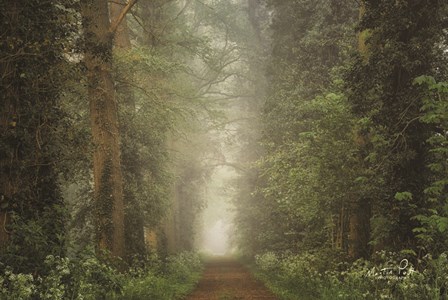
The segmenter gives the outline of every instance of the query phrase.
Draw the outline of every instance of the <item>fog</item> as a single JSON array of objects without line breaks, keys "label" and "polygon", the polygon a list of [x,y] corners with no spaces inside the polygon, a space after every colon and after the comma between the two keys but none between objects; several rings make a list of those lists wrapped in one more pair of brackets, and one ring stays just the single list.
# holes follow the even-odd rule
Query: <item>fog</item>
[{"label": "fog", "polygon": [[202,231],[200,235],[199,250],[204,253],[210,255],[224,255],[231,254],[233,248],[231,243],[232,239],[232,224],[234,215],[231,200],[233,190],[229,182],[237,175],[230,167],[220,167],[215,168],[206,190],[206,207],[202,215]]}]

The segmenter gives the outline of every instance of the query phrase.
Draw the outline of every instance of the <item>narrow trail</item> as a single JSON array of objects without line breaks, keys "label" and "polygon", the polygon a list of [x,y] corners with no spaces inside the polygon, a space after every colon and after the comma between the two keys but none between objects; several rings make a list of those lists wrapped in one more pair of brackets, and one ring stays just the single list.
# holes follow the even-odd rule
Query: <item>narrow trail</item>
[{"label": "narrow trail", "polygon": [[263,284],[253,278],[249,272],[238,262],[229,258],[222,258],[212,260],[206,263],[202,278],[194,292],[185,299],[188,300],[234,300],[259,299],[278,300],[275,296],[263,286]]}]

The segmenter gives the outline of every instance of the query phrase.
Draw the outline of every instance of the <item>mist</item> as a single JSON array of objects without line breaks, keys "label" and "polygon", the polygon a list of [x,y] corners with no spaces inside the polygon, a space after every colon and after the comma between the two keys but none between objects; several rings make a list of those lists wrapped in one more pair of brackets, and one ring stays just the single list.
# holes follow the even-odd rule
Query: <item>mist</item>
[{"label": "mist", "polygon": [[202,213],[202,231],[199,246],[199,250],[205,254],[216,255],[226,255],[231,254],[233,246],[232,240],[234,212],[235,208],[231,203],[233,190],[230,185],[230,181],[235,178],[236,174],[230,167],[217,167],[214,171],[208,184],[206,190],[206,207]]}]

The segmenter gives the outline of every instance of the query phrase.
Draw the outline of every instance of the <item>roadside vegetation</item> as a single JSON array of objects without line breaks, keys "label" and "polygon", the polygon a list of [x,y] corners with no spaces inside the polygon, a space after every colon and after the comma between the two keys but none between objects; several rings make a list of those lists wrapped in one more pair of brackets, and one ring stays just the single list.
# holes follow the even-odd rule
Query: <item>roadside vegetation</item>
[{"label": "roadside vegetation", "polygon": [[418,267],[409,262],[402,254],[384,252],[375,253],[370,260],[360,259],[352,263],[345,262],[333,257],[322,258],[322,255],[305,253],[296,255],[288,254],[280,255],[269,252],[256,257],[254,270],[256,277],[263,281],[279,298],[291,300],[296,299],[388,299],[445,299],[447,295],[446,286],[446,279],[448,275],[447,256],[444,252],[437,259],[428,255],[420,259]]},{"label": "roadside vegetation", "polygon": [[134,262],[132,266],[125,272],[120,272],[118,268],[91,255],[87,255],[77,260],[50,256],[45,259],[44,270],[40,270],[42,275],[16,273],[8,267],[0,277],[0,299],[52,299],[56,300],[63,299],[112,299],[133,300],[153,299],[168,300],[181,299],[192,291],[200,277],[202,266],[202,262],[196,253],[184,252],[177,255],[169,257],[163,260],[155,254]]},{"label": "roadside vegetation", "polygon": [[[247,161],[248,152],[253,154],[250,165],[237,181],[238,193],[233,199],[237,209],[235,236],[243,255],[253,262],[256,272],[281,299],[444,299],[447,295],[448,280],[445,260],[448,249],[448,208],[447,135],[448,130],[447,57],[448,41],[447,4],[439,1],[343,1],[315,0],[287,1],[269,0],[258,6],[257,14],[261,17],[266,10],[270,16],[268,25],[259,17],[258,27],[270,46],[265,53],[266,76],[257,90],[264,91],[264,101],[260,109],[259,138],[241,153],[242,161]],[[407,274],[398,274],[398,268],[407,261]]]}]

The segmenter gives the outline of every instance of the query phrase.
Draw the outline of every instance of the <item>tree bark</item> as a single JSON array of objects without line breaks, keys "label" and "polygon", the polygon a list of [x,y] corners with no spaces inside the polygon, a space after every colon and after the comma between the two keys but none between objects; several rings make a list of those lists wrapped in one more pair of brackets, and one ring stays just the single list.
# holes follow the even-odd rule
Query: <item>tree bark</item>
[{"label": "tree bark", "polygon": [[[144,212],[138,209],[139,205],[137,197],[133,191],[127,191],[127,187],[134,178],[139,178],[143,177],[142,170],[145,168],[137,163],[139,156],[138,145],[132,141],[133,137],[131,130],[135,130],[126,124],[121,124],[120,131],[123,143],[127,148],[123,150],[122,162],[124,182],[124,190],[125,194],[124,199],[125,208],[124,225],[125,231],[126,257],[131,259],[137,255],[145,255],[147,250],[145,237],[148,231],[144,228]],[[126,2],[123,0],[118,0],[110,3],[110,18],[114,25],[119,20],[121,20],[115,31],[114,40],[114,49],[120,51],[128,51],[132,48],[127,21],[127,16],[122,14],[126,11]],[[136,113],[135,98],[131,89],[127,88],[121,88],[116,90],[125,98],[121,102],[120,112],[124,112],[125,116],[131,116]],[[121,120],[125,122],[130,120],[124,119]],[[126,80],[133,81],[131,77]],[[141,180],[138,184],[144,184]]]},{"label": "tree bark", "polygon": [[[348,251],[348,255],[352,258],[355,259],[368,256],[369,248],[368,244],[370,239],[371,202],[369,199],[357,198],[351,203],[349,221]],[[369,52],[366,42],[366,31],[362,31],[358,36],[358,51],[365,61],[367,61]],[[369,138],[359,133],[355,138],[355,144],[361,149],[366,146],[366,142]],[[361,0],[359,18],[362,19],[365,13],[365,2]],[[364,160],[360,156],[360,160]]]},{"label": "tree bark", "polygon": [[114,82],[112,76],[112,49],[114,32],[110,32],[110,25],[108,4],[107,0],[82,0],[82,7],[83,25],[86,44],[84,61],[87,69],[88,95],[90,104],[90,115],[94,148],[93,159],[94,191],[97,211],[96,225],[98,248],[110,251],[113,256],[123,257],[125,249],[123,186],[123,180],[120,159],[120,135],[118,121],[118,109],[115,97]]},{"label": "tree bark", "polygon": [[160,43],[161,35],[164,28],[168,24],[163,9],[163,5],[166,0],[154,0],[150,1],[146,1],[142,2],[142,10],[141,16],[145,30],[145,34],[143,38],[143,43],[149,47],[156,48]]},{"label": "tree bark", "polygon": [[[17,109],[18,102],[17,79],[19,76],[18,72],[14,69],[15,60],[11,59],[5,59],[0,61],[0,77],[2,89],[0,89],[3,108],[0,115],[0,137],[3,139],[11,139],[14,135],[14,131],[17,124]],[[15,168],[18,157],[13,149],[6,149],[0,153],[0,245],[0,249],[4,248],[8,245],[9,235],[7,228],[9,221],[9,210],[7,206],[9,201],[16,192],[19,185],[18,180],[11,169]],[[10,37],[16,35],[15,29],[19,26],[18,16],[19,12],[17,1],[12,1],[7,12],[8,19],[10,26],[4,29]]]},{"label": "tree bark", "polygon": [[371,204],[369,199],[357,199],[357,201],[352,204],[349,220],[348,250],[348,254],[350,258],[357,259],[363,257],[365,258],[369,256],[370,250],[369,248],[370,232]]}]

